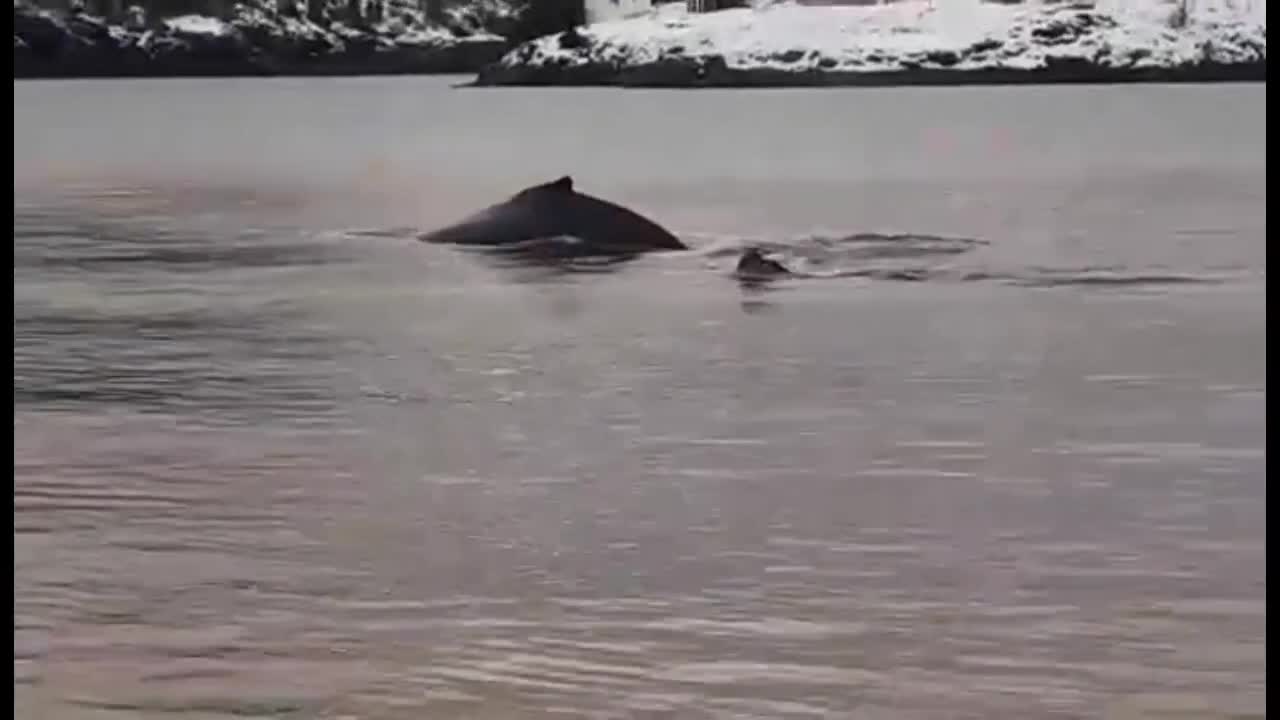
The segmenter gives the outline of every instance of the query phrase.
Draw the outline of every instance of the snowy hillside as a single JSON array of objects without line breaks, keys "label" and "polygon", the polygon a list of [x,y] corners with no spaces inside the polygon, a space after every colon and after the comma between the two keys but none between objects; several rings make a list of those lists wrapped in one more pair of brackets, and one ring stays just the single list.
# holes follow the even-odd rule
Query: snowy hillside
[{"label": "snowy hillside", "polygon": [[448,6],[441,23],[426,19],[415,0],[391,0],[372,12],[372,4],[332,0],[314,16],[279,12],[275,1],[251,0],[235,4],[226,18],[191,15],[147,20],[136,7],[116,24],[82,13],[55,13],[14,0],[14,65],[15,77],[59,77],[320,74],[371,74],[471,72],[499,58],[511,43],[493,30],[508,31],[516,21],[513,6],[505,0],[473,0]]},{"label": "snowy hillside", "polygon": [[1100,0],[1096,3],[1034,2],[1013,5],[973,0],[911,0],[874,6],[825,6],[762,2],[756,7],[691,15],[681,3],[663,5],[640,17],[595,24],[579,31],[540,38],[517,47],[482,73],[478,84],[813,85],[906,82],[1035,81],[1155,79],[1265,79],[1266,23],[1264,0],[1186,0]]}]

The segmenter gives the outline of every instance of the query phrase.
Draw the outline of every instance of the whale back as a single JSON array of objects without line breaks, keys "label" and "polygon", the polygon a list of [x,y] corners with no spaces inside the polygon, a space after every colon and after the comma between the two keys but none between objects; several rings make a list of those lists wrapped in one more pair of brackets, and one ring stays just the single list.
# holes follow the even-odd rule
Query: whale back
[{"label": "whale back", "polygon": [[639,249],[688,249],[674,235],[656,223],[620,205],[577,192],[571,177],[566,176],[521,190],[504,201],[483,209],[459,222],[423,236],[423,241],[473,245],[507,245],[535,240],[569,236],[603,251],[629,251]]},{"label": "whale back", "polygon": [[603,248],[616,249],[650,248],[655,249],[687,249],[686,245],[667,230],[653,221],[623,206],[576,191],[571,176],[562,176],[556,180],[529,188],[517,195],[517,199],[539,205],[542,212],[556,216],[558,225],[563,233]]}]

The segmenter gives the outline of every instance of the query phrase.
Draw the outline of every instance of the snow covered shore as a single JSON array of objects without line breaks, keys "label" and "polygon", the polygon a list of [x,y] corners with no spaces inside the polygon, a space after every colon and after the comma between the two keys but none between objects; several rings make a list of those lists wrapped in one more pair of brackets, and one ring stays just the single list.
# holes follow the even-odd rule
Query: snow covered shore
[{"label": "snow covered shore", "polygon": [[[14,78],[77,77],[411,74],[473,72],[499,58],[511,45],[507,40],[482,26],[495,15],[477,17],[464,11],[452,13],[446,26],[428,23],[412,6],[392,6],[386,17],[374,22],[342,21],[337,11],[318,20],[278,14],[265,3],[237,4],[228,20],[191,14],[127,27],[84,14],[57,14],[14,0]],[[490,10],[502,11],[502,4],[482,2]]]},{"label": "snow covered shore", "polygon": [[695,87],[1164,81],[1266,81],[1266,25],[1264,0],[1103,0],[1080,2],[1001,4],[971,0],[907,0],[874,6],[820,6],[778,2],[701,14],[689,14],[682,3],[663,5],[643,15],[540,38],[521,44],[480,72],[475,85],[601,85]]}]

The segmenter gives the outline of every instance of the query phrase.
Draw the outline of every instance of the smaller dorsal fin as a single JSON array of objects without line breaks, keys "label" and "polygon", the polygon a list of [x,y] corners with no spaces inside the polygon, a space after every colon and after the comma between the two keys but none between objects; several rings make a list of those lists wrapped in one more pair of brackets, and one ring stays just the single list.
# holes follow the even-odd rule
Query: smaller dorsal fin
[{"label": "smaller dorsal fin", "polygon": [[516,197],[547,197],[548,193],[553,196],[562,195],[573,192],[573,178],[567,176],[563,176],[552,181],[526,188],[516,193]]},{"label": "smaller dorsal fin", "polygon": [[570,192],[574,191],[573,181],[571,176],[565,175],[552,182],[546,184],[544,188]]},{"label": "smaller dorsal fin", "polygon": [[574,191],[572,176],[565,175],[553,181],[529,187],[516,194],[516,198],[544,197],[548,194],[554,195],[567,194],[572,194]]}]

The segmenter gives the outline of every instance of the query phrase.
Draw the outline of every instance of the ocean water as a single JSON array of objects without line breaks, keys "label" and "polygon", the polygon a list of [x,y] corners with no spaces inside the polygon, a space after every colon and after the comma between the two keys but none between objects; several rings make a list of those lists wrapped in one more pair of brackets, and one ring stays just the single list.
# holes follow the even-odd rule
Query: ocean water
[{"label": "ocean water", "polygon": [[[15,718],[1264,718],[1266,705],[1266,89],[1265,85],[744,91],[460,90],[452,78],[14,82],[14,526]],[[693,249],[594,267],[524,264],[416,241],[414,236],[521,189],[568,173],[582,190],[640,209],[688,240]],[[729,275],[740,247],[763,244],[804,276],[744,288]]]}]

